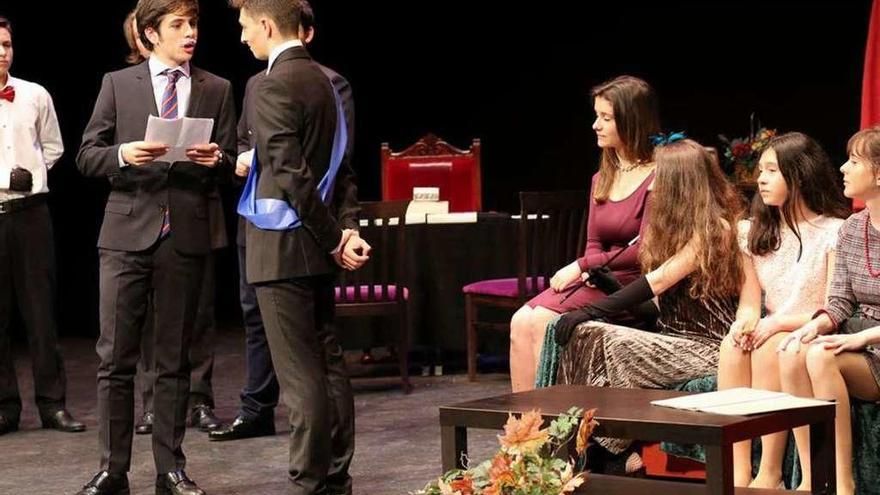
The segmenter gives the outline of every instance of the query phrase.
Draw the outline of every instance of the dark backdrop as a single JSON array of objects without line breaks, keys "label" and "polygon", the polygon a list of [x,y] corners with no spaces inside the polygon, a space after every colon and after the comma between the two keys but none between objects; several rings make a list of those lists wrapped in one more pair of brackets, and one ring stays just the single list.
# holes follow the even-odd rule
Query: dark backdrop
[{"label": "dark backdrop", "polygon": [[[316,59],[345,75],[354,87],[357,106],[356,168],[359,174],[362,200],[379,198],[379,145],[386,140],[399,150],[430,130],[462,147],[474,136],[483,139],[484,209],[515,210],[518,190],[586,188],[599,156],[591,128],[590,87],[621,73],[637,74],[652,83],[660,95],[665,129],[684,130],[707,145],[718,145],[717,134],[746,135],[753,110],[767,127],[808,132],[824,144],[836,161],[843,162],[846,139],[858,127],[861,75],[871,0],[588,2],[584,1],[498,2],[472,0],[422,1],[313,0],[317,17],[317,37],[310,49]],[[97,255],[95,246],[107,185],[78,176],[73,161],[104,72],[122,67],[125,50],[120,23],[134,1],[47,2],[3,0],[0,11],[14,21],[15,59],[12,74],[44,84],[54,97],[67,151],[50,175],[60,283],[60,326],[62,334],[95,335],[97,331]],[[203,0],[200,36],[195,63],[232,81],[240,98],[247,77],[262,67],[238,41],[237,15],[220,0]],[[221,255],[218,291],[220,316],[232,323],[237,311],[236,267],[232,253]]]}]

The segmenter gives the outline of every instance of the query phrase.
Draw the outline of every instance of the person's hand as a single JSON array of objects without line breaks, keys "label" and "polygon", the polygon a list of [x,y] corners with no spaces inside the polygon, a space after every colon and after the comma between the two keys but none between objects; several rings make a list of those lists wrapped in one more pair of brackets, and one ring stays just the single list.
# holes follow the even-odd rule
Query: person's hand
[{"label": "person's hand", "polygon": [[357,231],[353,231],[350,237],[343,247],[342,252],[341,260],[344,268],[351,271],[361,268],[370,258],[371,246],[363,239],[359,235]]},{"label": "person's hand", "polygon": [[808,344],[814,341],[818,335],[818,327],[815,320],[812,320],[793,332],[781,340],[777,347],[777,352],[795,351],[795,352],[799,351],[802,344]]},{"label": "person's hand", "polygon": [[135,141],[133,142],[125,143],[120,146],[123,161],[129,165],[140,166],[153,162],[168,152],[171,148],[164,143],[158,142]]},{"label": "person's hand", "polygon": [[235,175],[241,177],[246,177],[249,173],[253,158],[253,150],[249,150],[238,155],[237,162],[236,160]]},{"label": "person's hand", "polygon": [[550,280],[550,286],[556,293],[563,291],[564,289],[580,279],[582,272],[577,262],[576,261],[558,270]]},{"label": "person's hand", "polygon": [[765,343],[771,336],[779,332],[783,331],[783,328],[777,319],[771,316],[760,319],[757,323],[753,332],[748,336],[749,338],[750,350],[755,350]]},{"label": "person's hand", "polygon": [[580,278],[583,284],[591,288],[595,288],[595,285],[591,282],[590,281],[590,276],[589,272],[582,272]]},{"label": "person's hand", "polygon": [[742,348],[744,350],[750,350],[747,346],[749,343],[749,336],[754,330],[757,323],[757,317],[751,315],[737,318],[731,325],[729,331],[735,346]]},{"label": "person's hand", "polygon": [[9,178],[9,190],[19,192],[31,192],[33,185],[33,177],[30,171],[20,167],[16,167],[11,170]]},{"label": "person's hand", "polygon": [[862,332],[851,334],[841,334],[825,335],[817,337],[814,341],[814,345],[822,345],[827,350],[832,350],[835,355],[839,354],[846,351],[853,352],[862,350],[867,346],[868,342]]},{"label": "person's hand", "polygon": [[593,313],[591,305],[586,307],[563,314],[556,322],[555,327],[554,339],[557,345],[564,346],[568,343],[575,328],[582,323],[588,321],[596,320],[596,315]]},{"label": "person's hand", "polygon": [[335,262],[342,268],[347,269],[342,259],[343,254],[345,246],[348,242],[352,235],[354,231],[350,229],[343,229],[341,238],[340,243],[336,251],[331,254]]},{"label": "person's hand", "polygon": [[210,143],[206,144],[194,145],[186,150],[186,155],[190,161],[199,165],[211,168],[216,166],[222,157],[222,153],[218,144],[216,143]]}]

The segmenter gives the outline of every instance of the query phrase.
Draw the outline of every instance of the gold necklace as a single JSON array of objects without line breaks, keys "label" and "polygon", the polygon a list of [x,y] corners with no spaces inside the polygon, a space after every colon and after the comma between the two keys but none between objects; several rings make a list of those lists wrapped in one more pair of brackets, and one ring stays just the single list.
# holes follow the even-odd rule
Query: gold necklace
[{"label": "gold necklace", "polygon": [[626,167],[620,165],[620,161],[616,165],[618,170],[621,172],[625,173],[634,170],[634,169],[642,166],[644,164],[640,161],[638,161]]}]

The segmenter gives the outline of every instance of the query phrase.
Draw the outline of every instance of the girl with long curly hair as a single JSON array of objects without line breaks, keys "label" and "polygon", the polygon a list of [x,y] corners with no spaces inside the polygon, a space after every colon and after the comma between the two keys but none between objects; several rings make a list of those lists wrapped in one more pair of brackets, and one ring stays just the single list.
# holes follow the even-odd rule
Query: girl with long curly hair
[{"label": "girl with long curly hair", "polygon": [[[719,345],[735,318],[735,299],[746,280],[743,270],[743,257],[737,244],[737,226],[742,210],[742,199],[720,170],[715,155],[693,140],[686,139],[657,147],[655,151],[657,171],[639,258],[645,274],[615,293],[575,311],[564,314],[555,324],[555,336],[559,344],[565,345],[559,360],[558,382],[622,388],[668,388],[675,384],[714,373],[717,367]],[[659,315],[655,333],[607,323],[610,317],[659,295]],[[627,440],[602,438],[598,443],[616,455],[623,452],[631,443]],[[627,471],[638,469],[627,462]]]}]

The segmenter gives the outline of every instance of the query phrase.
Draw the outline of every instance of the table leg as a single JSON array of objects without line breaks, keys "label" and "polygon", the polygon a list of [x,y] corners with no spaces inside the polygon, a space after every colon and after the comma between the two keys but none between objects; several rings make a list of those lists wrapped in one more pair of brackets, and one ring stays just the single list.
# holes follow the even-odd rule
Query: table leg
[{"label": "table leg", "polygon": [[441,445],[442,467],[444,473],[452,469],[464,469],[463,456],[467,454],[467,431],[465,427],[457,426],[441,426]]},{"label": "table leg", "polygon": [[835,432],[834,417],[820,423],[810,424],[810,431],[811,481],[813,494],[834,494],[836,490],[835,438]]},{"label": "table leg", "polygon": [[733,472],[732,444],[718,446],[705,446],[706,454],[706,493],[710,495],[734,495]]}]

